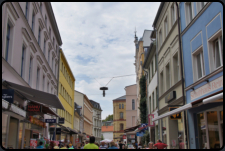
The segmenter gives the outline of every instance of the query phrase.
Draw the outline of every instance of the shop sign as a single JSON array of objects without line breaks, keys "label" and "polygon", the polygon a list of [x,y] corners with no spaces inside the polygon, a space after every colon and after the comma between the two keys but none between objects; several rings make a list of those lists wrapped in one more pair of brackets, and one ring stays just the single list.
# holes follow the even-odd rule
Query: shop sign
[{"label": "shop sign", "polygon": [[37,147],[37,140],[35,139],[30,139],[30,148],[32,146],[33,147]]},{"label": "shop sign", "polygon": [[126,139],[126,135],[123,135],[123,139]]},{"label": "shop sign", "polygon": [[[172,120],[176,120],[181,119],[181,112],[179,113],[177,113],[170,116],[171,121]],[[169,111],[171,111],[178,108],[179,107],[169,107]]]},{"label": "shop sign", "polygon": [[165,103],[167,103],[172,100],[176,98],[176,91],[173,91],[169,93],[165,98]]},{"label": "shop sign", "polygon": [[76,138],[75,141],[75,143],[78,143],[79,142],[79,138]]},{"label": "shop sign", "polygon": [[65,119],[63,118],[59,118],[58,123],[60,124],[64,124]]},{"label": "shop sign", "polygon": [[135,138],[135,135],[130,135],[129,134],[130,138]]},{"label": "shop sign", "polygon": [[2,108],[7,109],[8,109],[9,104],[10,103],[2,99]]},{"label": "shop sign", "polygon": [[50,134],[53,134],[55,132],[55,128],[50,127],[49,130]]},{"label": "shop sign", "polygon": [[223,87],[223,76],[220,77],[204,85],[203,86],[196,89],[190,93],[191,97],[191,100],[193,100],[200,97],[213,91]]},{"label": "shop sign", "polygon": [[43,122],[38,119],[33,117],[34,116],[29,116],[29,121],[33,124],[40,126],[44,128],[46,128],[46,123]]},{"label": "shop sign", "polygon": [[137,131],[136,136],[143,137],[144,135],[144,133],[142,132],[138,132]]},{"label": "shop sign", "polygon": [[176,147],[176,140],[172,140],[172,146],[175,147]]},{"label": "shop sign", "polygon": [[154,127],[155,126],[155,122],[152,121],[153,117],[154,119],[154,114],[149,114],[148,117],[148,126],[150,127]]},{"label": "shop sign", "polygon": [[27,105],[27,111],[32,112],[41,112],[41,105]]},{"label": "shop sign", "polygon": [[3,99],[9,102],[9,103],[13,103],[14,99],[14,89],[2,89],[2,99]]},{"label": "shop sign", "polygon": [[142,132],[143,130],[143,132],[147,130],[148,130],[148,124],[147,123],[143,123],[142,122],[141,127],[137,128],[140,130],[140,128]]},{"label": "shop sign", "polygon": [[61,134],[61,128],[56,128],[56,134]]},{"label": "shop sign", "polygon": [[10,110],[13,111],[13,112],[18,114],[24,117],[26,117],[26,111],[23,110],[13,104],[11,104]]},{"label": "shop sign", "polygon": [[56,123],[56,119],[45,119],[45,123]]},{"label": "shop sign", "polygon": [[89,138],[88,134],[86,137]]}]

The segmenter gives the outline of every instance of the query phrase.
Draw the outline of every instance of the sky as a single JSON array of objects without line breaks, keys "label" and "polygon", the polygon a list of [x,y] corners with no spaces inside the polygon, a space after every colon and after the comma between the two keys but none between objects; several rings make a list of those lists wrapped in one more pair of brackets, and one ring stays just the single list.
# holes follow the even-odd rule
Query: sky
[{"label": "sky", "polygon": [[[109,114],[113,114],[113,100],[126,94],[124,87],[131,85],[136,84],[135,65],[134,67],[135,57],[134,32],[136,27],[137,34],[138,39],[142,37],[144,30],[153,30],[152,25],[160,4],[159,2],[69,2],[65,3],[61,2],[51,2],[54,13],[61,37],[63,43],[61,47],[63,51],[75,78],[75,90],[80,92],[86,94],[89,99],[100,103],[102,110],[102,119],[105,119]],[[104,98],[100,87],[107,86],[108,89]],[[128,76],[110,79],[113,77],[122,76],[124,75],[131,75]]]}]

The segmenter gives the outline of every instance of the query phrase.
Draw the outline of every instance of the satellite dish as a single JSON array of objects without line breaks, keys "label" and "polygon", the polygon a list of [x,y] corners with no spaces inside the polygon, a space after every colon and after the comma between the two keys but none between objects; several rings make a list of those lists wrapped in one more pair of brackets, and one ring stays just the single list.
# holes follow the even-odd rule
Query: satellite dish
[{"label": "satellite dish", "polygon": [[108,87],[100,87],[100,90],[103,90],[103,97],[105,97],[105,90],[108,90]]}]

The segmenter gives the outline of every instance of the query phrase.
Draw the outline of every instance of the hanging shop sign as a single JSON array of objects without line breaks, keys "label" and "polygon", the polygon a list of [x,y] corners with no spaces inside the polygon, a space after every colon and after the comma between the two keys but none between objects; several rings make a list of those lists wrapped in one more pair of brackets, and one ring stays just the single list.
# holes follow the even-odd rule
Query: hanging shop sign
[{"label": "hanging shop sign", "polygon": [[143,137],[144,135],[144,133],[142,132],[138,132],[137,131],[136,136]]},{"label": "hanging shop sign", "polygon": [[40,105],[27,105],[27,111],[32,112],[41,112],[42,110],[42,106]]},{"label": "hanging shop sign", "polygon": [[[180,113],[174,114],[170,116],[171,121],[172,120],[176,120],[181,119],[181,111]],[[169,107],[169,111],[171,111],[178,108],[179,107]]]},{"label": "hanging shop sign", "polygon": [[38,119],[33,117],[34,116],[29,116],[29,121],[33,124],[40,126],[44,128],[46,128],[46,123],[41,121],[41,120]]},{"label": "hanging shop sign", "polygon": [[123,135],[123,139],[126,139],[126,135]]},{"label": "hanging shop sign", "polygon": [[142,122],[141,127],[137,128],[142,131],[148,130],[148,124],[147,123],[143,123]]},{"label": "hanging shop sign", "polygon": [[45,122],[48,123],[56,123],[56,119],[45,119]]},{"label": "hanging shop sign", "polygon": [[56,128],[56,134],[61,134],[61,128]]},{"label": "hanging shop sign", "polygon": [[14,99],[14,89],[2,89],[2,99],[3,99],[9,102],[9,103],[13,103]]},{"label": "hanging shop sign", "polygon": [[155,122],[152,121],[153,117],[154,119],[154,114],[149,114],[148,117],[148,126],[150,127],[154,127],[155,126]]},{"label": "hanging shop sign", "polygon": [[165,98],[165,103],[167,103],[171,101],[176,98],[176,91],[173,91],[169,93]]},{"label": "hanging shop sign", "polygon": [[65,120],[65,118],[59,118],[58,123],[60,124],[64,124]]}]

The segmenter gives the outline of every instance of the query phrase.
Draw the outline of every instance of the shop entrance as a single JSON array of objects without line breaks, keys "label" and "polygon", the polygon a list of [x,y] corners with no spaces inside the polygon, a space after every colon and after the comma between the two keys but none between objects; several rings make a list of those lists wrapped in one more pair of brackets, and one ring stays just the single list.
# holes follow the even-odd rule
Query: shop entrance
[{"label": "shop entrance", "polygon": [[17,148],[17,144],[18,132],[18,126],[19,122],[18,119],[11,117],[10,116],[9,131],[8,139],[8,143],[7,147],[12,147],[13,149]]},{"label": "shop entrance", "polygon": [[199,146],[200,149],[218,149],[222,147],[223,145],[223,107],[221,106],[219,107],[213,108],[197,114],[197,119]]}]

